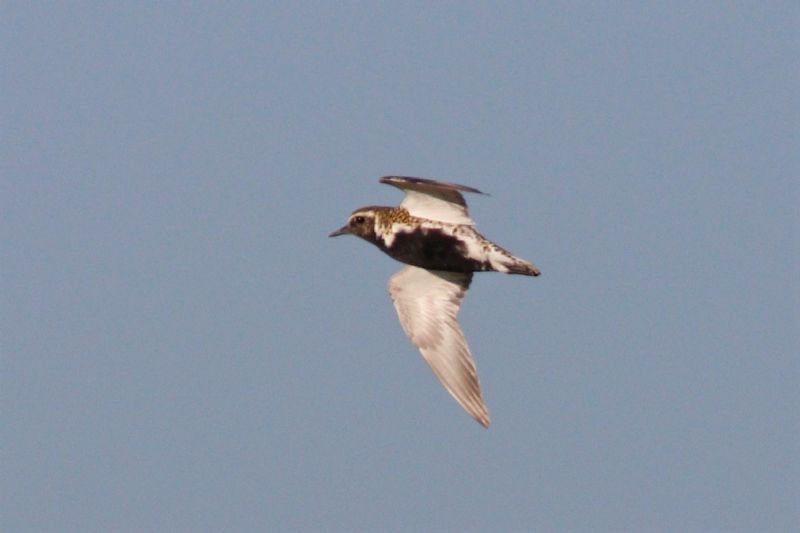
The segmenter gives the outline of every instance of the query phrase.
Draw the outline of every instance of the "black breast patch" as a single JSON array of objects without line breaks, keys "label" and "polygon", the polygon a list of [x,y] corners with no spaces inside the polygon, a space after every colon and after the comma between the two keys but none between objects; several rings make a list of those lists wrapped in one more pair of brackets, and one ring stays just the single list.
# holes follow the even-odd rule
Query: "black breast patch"
[{"label": "black breast patch", "polygon": [[386,247],[379,241],[378,245],[389,255],[395,259],[404,263],[428,269],[461,272],[485,271],[492,269],[488,263],[468,257],[466,245],[458,238],[435,228],[418,228],[410,232],[400,232],[395,235],[391,247]]}]

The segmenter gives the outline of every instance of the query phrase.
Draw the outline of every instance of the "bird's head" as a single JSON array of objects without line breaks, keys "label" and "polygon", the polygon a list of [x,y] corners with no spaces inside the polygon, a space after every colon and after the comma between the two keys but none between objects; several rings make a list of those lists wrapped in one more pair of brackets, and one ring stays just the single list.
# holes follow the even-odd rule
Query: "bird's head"
[{"label": "bird's head", "polygon": [[348,219],[347,224],[330,234],[329,237],[333,237],[348,234],[360,237],[370,242],[374,242],[376,238],[376,209],[372,207],[367,207],[355,210]]}]

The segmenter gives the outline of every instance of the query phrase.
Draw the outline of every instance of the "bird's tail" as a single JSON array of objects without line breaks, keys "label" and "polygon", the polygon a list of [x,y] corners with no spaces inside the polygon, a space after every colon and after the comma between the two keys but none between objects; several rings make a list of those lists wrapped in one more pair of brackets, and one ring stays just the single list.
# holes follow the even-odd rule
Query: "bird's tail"
[{"label": "bird's tail", "polygon": [[491,270],[511,274],[517,274],[531,276],[539,276],[542,272],[532,263],[514,255],[509,251],[493,242],[489,241],[479,234],[477,234],[488,246],[485,265],[487,266],[486,270]]},{"label": "bird's tail", "polygon": [[542,273],[534,264],[517,257],[513,257],[513,259],[504,265],[508,269],[506,273],[513,274],[518,274],[530,276],[538,276]]},{"label": "bird's tail", "polygon": [[492,251],[489,262],[493,270],[510,274],[517,274],[531,276],[538,276],[542,273],[534,264],[519,257],[515,256],[503,248],[500,247],[495,244]]}]

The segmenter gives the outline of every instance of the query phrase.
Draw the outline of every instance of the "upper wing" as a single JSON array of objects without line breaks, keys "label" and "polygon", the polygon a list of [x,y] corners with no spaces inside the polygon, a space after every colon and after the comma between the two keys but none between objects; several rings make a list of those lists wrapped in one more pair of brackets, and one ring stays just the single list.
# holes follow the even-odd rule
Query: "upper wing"
[{"label": "upper wing", "polygon": [[471,282],[472,273],[460,273],[440,271],[431,271],[408,265],[389,279],[389,291],[404,331],[418,348],[440,382],[464,409],[483,426],[488,427],[490,422],[488,411],[483,401],[476,369],[465,338],[456,319],[460,304]]},{"label": "upper wing", "polygon": [[412,216],[449,223],[474,225],[468,214],[467,205],[460,191],[483,194],[478,190],[467,186],[420,178],[397,176],[387,176],[380,178],[380,182],[394,186],[404,191],[405,196],[400,206],[406,208]]}]

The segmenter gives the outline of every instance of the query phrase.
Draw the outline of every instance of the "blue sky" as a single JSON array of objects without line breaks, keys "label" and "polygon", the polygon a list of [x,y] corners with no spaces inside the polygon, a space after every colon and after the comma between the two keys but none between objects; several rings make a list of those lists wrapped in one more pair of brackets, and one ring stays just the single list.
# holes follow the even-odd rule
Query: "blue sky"
[{"label": "blue sky", "polygon": [[[786,531],[800,524],[798,277],[798,26],[800,11],[794,3],[355,3],[5,3],[2,7],[2,365],[3,529],[9,531],[312,530]],[[400,193],[376,181],[388,173],[462,182],[491,194],[467,198],[482,233],[543,269],[540,279],[479,274],[459,315],[477,363],[493,424],[485,431],[450,399],[400,330],[385,284],[400,265],[360,240],[326,238],[356,206],[399,203]]]}]

